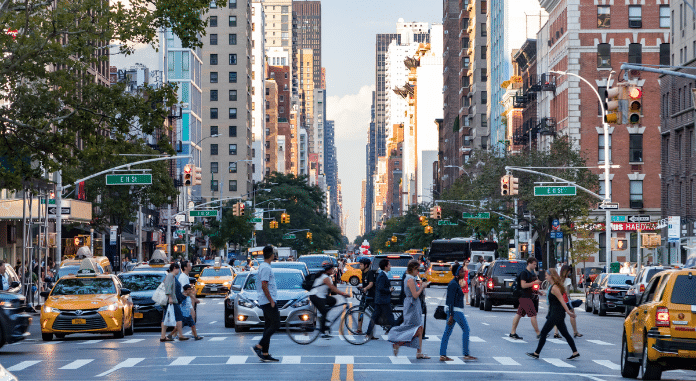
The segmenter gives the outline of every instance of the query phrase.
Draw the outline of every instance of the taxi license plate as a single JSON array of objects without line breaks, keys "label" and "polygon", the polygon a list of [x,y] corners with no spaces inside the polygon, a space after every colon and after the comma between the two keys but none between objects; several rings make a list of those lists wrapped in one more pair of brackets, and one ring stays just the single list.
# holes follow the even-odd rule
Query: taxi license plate
[{"label": "taxi license plate", "polygon": [[77,325],[82,325],[86,324],[86,319],[72,319],[72,324]]},{"label": "taxi license plate", "polygon": [[440,277],[444,277],[446,275],[444,274],[439,274]]},{"label": "taxi license plate", "polygon": [[134,313],[134,318],[143,318],[143,313],[136,313],[138,312]]},{"label": "taxi license plate", "polygon": [[218,288],[216,287],[210,288],[210,291],[213,292],[217,292],[218,290]]}]

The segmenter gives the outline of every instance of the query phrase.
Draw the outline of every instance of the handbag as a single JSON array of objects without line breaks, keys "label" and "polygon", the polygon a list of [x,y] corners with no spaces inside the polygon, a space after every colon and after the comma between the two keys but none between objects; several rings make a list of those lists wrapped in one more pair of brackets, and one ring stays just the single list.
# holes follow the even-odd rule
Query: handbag
[{"label": "handbag", "polygon": [[447,318],[447,314],[445,311],[445,307],[444,305],[440,305],[436,307],[434,314],[434,318],[438,320],[446,320]]},{"label": "handbag", "polygon": [[172,327],[176,326],[176,321],[174,309],[174,305],[170,305],[167,308],[163,323],[165,326]]},{"label": "handbag", "polygon": [[164,285],[163,281],[157,288],[153,294],[152,299],[156,304],[162,306],[166,306],[168,303],[168,298],[166,294],[165,295]]}]

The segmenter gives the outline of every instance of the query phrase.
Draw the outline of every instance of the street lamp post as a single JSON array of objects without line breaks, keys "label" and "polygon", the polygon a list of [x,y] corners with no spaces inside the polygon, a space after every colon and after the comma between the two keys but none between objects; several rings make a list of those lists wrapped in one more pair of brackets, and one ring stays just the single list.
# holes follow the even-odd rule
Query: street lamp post
[{"label": "street lamp post", "polygon": [[445,165],[444,168],[456,168],[460,170],[466,174],[469,181],[472,183],[472,180],[470,175],[462,166],[450,165]]}]

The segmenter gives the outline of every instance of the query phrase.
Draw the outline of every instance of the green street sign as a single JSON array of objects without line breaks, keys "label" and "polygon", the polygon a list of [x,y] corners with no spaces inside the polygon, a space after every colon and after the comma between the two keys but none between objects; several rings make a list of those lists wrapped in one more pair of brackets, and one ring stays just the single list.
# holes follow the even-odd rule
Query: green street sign
[{"label": "green street sign", "polygon": [[186,231],[184,230],[176,230],[175,234],[180,235],[182,235],[186,233]]},{"label": "green street sign", "polygon": [[534,196],[574,196],[577,194],[577,190],[575,186],[534,186]]},{"label": "green street sign", "polygon": [[296,239],[296,236],[293,234],[287,234],[282,237],[282,238],[287,240]]},{"label": "green street sign", "polygon": [[[56,204],[56,200],[54,199],[48,199],[48,204],[50,205],[54,205]],[[41,204],[44,205],[46,204],[46,199],[41,199]]]},{"label": "green street sign", "polygon": [[457,226],[458,224],[459,223],[444,220],[440,220],[439,222],[438,220],[438,225],[443,226],[441,225],[450,226]]},{"label": "green street sign", "polygon": [[112,174],[110,175],[106,175],[106,185],[148,185],[152,184],[152,174]]},{"label": "green street sign", "polygon": [[255,223],[262,223],[263,221],[263,219],[261,218],[254,218],[250,219],[250,222]]},{"label": "green street sign", "polygon": [[481,212],[474,214],[465,212],[462,214],[462,218],[469,219],[489,219],[490,217],[490,213],[488,212]]},{"label": "green street sign", "polygon": [[190,217],[217,217],[219,211],[215,210],[203,210],[197,211],[193,210],[195,211],[190,211]]}]

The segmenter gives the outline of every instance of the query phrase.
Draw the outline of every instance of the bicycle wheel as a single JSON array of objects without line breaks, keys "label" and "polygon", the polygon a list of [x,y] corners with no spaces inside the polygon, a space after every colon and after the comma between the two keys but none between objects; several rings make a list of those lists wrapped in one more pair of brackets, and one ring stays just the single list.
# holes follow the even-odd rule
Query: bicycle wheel
[{"label": "bicycle wheel", "polygon": [[371,320],[371,313],[367,310],[358,306],[356,306],[347,310],[342,317],[341,326],[341,333],[345,339],[345,340],[354,345],[361,345],[366,343],[369,339],[366,333]]},{"label": "bicycle wheel", "polygon": [[319,334],[318,321],[318,317],[316,312],[311,310],[301,310],[292,312],[288,317],[286,321],[286,332],[291,340],[298,344],[305,345],[309,344],[316,340]]}]

